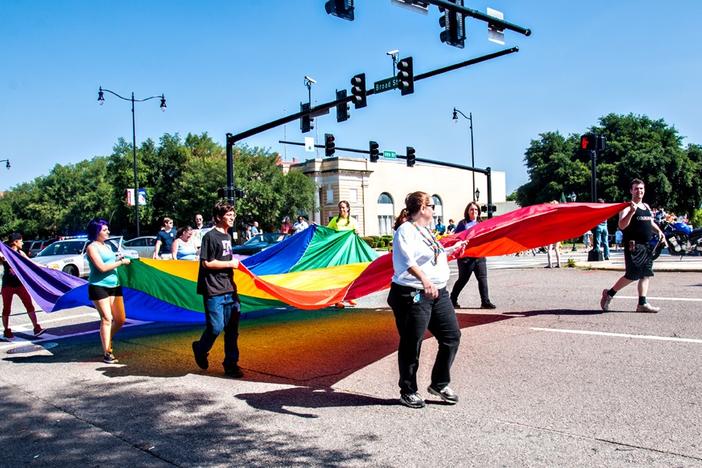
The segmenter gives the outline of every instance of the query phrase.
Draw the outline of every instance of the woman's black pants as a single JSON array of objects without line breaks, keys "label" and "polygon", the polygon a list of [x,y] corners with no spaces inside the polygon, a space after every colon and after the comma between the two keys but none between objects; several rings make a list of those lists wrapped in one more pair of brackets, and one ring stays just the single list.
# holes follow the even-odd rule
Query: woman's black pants
[{"label": "woman's black pants", "polygon": [[474,271],[478,282],[478,287],[481,300],[481,305],[490,302],[488,289],[486,260],[483,256],[479,258],[465,257],[457,260],[458,272],[458,277],[452,289],[450,296],[452,302],[457,304],[460,293],[469,280]]},{"label": "woman's black pants", "polygon": [[[450,383],[450,370],[459,346],[461,334],[457,319],[446,288],[440,289],[438,298],[434,299],[425,296],[423,291],[393,283],[388,297],[388,303],[393,310],[400,339],[398,350],[399,382],[401,393],[406,394],[418,392],[417,373],[422,342],[426,331],[430,331],[438,341],[439,346],[431,376],[431,385],[436,389],[441,390]],[[415,294],[421,294],[421,300],[414,302]]]}]

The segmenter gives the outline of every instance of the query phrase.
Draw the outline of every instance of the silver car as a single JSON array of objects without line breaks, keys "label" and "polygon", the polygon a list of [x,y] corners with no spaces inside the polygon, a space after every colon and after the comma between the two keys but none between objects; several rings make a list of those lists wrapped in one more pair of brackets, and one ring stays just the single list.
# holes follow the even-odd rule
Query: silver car
[{"label": "silver car", "polygon": [[[72,275],[86,278],[89,274],[89,266],[86,253],[87,245],[91,242],[84,238],[78,238],[74,239],[61,240],[54,243],[45,248],[32,259],[34,262],[52,269],[59,270]],[[134,250],[126,250],[122,248],[122,236],[108,238],[107,243],[118,256],[133,258],[139,258],[138,252]]]},{"label": "silver car", "polygon": [[156,236],[143,236],[135,238],[123,242],[123,247],[138,252],[139,257],[146,258],[152,258],[156,242]]}]

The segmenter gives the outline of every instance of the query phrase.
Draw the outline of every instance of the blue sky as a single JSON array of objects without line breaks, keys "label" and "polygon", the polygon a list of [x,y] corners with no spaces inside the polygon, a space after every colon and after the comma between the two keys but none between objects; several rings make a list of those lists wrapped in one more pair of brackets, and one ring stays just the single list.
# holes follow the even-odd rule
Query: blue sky
[{"label": "blue sky", "polygon": [[[110,154],[119,136],[131,141],[130,105],[107,94],[104,106],[96,104],[98,85],[128,96],[133,90],[137,98],[165,93],[169,108],[162,114],[156,100],[137,105],[137,143],[169,133],[206,132],[223,145],[226,132],[237,133],[296,111],[307,96],[303,75],[314,76],[313,103],[333,100],[335,89],[350,88],[349,79],[364,71],[370,84],[393,73],[387,50],[399,49],[401,57],[412,55],[416,74],[516,45],[520,52],[416,83],[413,96],[391,92],[369,97],[367,109],[351,110],[351,120],[336,124],[335,112],[317,119],[311,137],[334,132],[337,146],[367,148],[368,140],[378,140],[381,149],[403,153],[406,146],[415,146],[418,157],[468,164],[470,151],[467,121],[451,122],[453,106],[474,117],[476,166],[506,171],[508,193],[528,180],[522,157],[525,149],[542,132],[581,133],[608,112],[643,114],[675,126],[688,143],[702,143],[699,84],[702,73],[702,50],[697,32],[702,3],[696,0],[670,2],[636,1],[465,1],[466,6],[483,11],[488,6],[503,11],[507,20],[532,29],[530,37],[507,31],[505,47],[488,42],[485,23],[467,18],[468,40],[463,50],[439,42],[438,10],[432,6],[427,16],[394,6],[390,0],[356,0],[356,21],[348,22],[324,13],[324,0],[134,1],[6,0],[0,3],[0,159],[10,158],[12,169],[0,168],[0,191],[49,173],[53,166]],[[284,148],[277,140],[303,141],[297,122],[248,138],[246,145],[267,147],[292,159],[309,157],[298,147]]]}]

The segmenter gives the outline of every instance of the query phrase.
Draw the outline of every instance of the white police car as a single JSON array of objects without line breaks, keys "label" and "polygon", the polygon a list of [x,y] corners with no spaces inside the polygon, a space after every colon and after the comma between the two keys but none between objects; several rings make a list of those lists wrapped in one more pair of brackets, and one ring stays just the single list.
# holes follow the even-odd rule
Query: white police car
[{"label": "white police car", "polygon": [[[89,266],[86,253],[87,246],[90,242],[84,237],[79,238],[65,239],[53,243],[38,253],[36,257],[32,258],[34,262],[52,269],[59,270],[72,275],[86,278],[89,274]],[[128,249],[122,249],[122,236],[110,237],[106,242],[118,256],[127,257],[131,259],[135,259],[139,257],[138,252]]]}]

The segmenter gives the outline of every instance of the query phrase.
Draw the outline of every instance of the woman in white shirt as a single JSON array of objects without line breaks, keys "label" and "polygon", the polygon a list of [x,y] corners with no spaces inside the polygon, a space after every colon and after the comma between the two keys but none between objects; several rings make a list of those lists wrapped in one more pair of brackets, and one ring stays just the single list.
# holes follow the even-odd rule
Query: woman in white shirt
[{"label": "woman in white shirt", "polygon": [[412,408],[422,408],[426,404],[418,391],[416,375],[423,336],[427,329],[436,337],[439,347],[431,377],[431,383],[427,391],[449,404],[456,404],[459,398],[448,385],[450,381],[450,368],[457,352],[461,334],[456,315],[446,288],[450,273],[446,255],[465,249],[466,242],[462,241],[446,250],[435,238],[430,228],[433,217],[434,206],[429,195],[424,192],[413,192],[405,198],[405,207],[396,221],[392,255],[394,274],[387,302],[393,310],[400,339],[398,351],[400,398],[401,403]]}]

